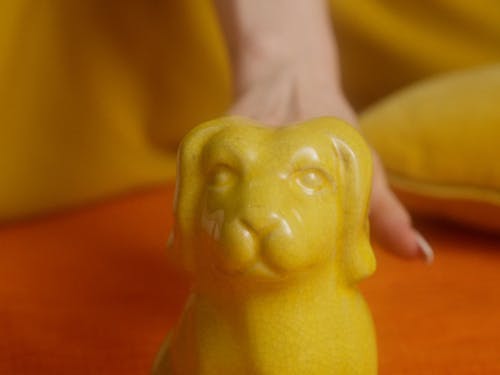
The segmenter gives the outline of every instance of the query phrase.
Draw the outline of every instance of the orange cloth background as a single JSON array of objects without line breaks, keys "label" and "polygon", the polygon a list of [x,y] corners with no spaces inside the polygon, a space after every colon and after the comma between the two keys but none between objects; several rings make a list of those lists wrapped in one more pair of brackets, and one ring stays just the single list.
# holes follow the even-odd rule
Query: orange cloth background
[{"label": "orange cloth background", "polygon": [[[167,265],[164,249],[171,223],[172,191],[170,187],[124,196],[61,214],[0,228],[0,374],[73,374],[121,374],[147,374],[160,343],[180,312],[187,289],[185,282]],[[423,233],[434,246],[437,256],[433,266],[398,259],[381,251],[377,251],[379,267],[374,277],[363,283],[362,288],[371,307],[377,327],[381,374],[500,374],[499,352],[500,347],[500,239],[449,227],[420,224]]]}]

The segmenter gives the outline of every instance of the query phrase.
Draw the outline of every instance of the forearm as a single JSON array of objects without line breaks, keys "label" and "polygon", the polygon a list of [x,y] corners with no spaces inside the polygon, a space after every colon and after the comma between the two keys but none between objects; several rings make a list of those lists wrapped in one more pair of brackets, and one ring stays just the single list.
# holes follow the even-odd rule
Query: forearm
[{"label": "forearm", "polygon": [[300,74],[307,74],[310,80],[317,81],[318,85],[327,86],[329,90],[340,90],[340,78],[335,41],[329,15],[327,1],[321,0],[214,0],[227,45],[233,71],[236,95],[243,90],[254,81],[261,79],[272,72],[283,69],[292,70]]}]

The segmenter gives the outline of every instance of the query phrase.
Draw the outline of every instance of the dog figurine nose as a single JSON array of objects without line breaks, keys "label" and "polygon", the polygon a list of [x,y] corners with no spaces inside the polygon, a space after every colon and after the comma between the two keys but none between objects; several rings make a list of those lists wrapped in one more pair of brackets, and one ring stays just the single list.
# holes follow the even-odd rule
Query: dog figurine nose
[{"label": "dog figurine nose", "polygon": [[243,214],[240,219],[240,221],[244,227],[259,238],[261,238],[275,229],[280,226],[282,219],[276,212],[271,211],[267,208],[258,206],[253,206],[245,209]]}]

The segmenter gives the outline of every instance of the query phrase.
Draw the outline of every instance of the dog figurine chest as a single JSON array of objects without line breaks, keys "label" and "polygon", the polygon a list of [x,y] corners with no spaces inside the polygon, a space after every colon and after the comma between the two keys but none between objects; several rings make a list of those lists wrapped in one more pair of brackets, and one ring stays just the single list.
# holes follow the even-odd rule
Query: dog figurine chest
[{"label": "dog figurine chest", "polygon": [[192,278],[192,291],[181,318],[168,337],[158,356],[153,371],[155,375],[290,375],[377,374],[375,334],[369,311],[355,284],[375,271],[375,260],[369,243],[367,215],[371,178],[370,151],[359,134],[350,126],[334,118],[321,118],[278,129],[267,128],[243,118],[229,117],[202,124],[187,135],[180,146],[175,204],[175,224],[169,247],[169,257]]}]

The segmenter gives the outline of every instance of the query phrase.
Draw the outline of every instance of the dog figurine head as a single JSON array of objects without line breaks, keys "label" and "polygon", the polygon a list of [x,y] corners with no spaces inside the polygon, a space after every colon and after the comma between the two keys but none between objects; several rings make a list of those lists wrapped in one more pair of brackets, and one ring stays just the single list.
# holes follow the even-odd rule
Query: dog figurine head
[{"label": "dog figurine head", "polygon": [[183,269],[197,276],[218,272],[234,279],[280,281],[307,270],[313,270],[326,262],[334,262],[338,275],[351,284],[371,274],[375,267],[375,260],[369,243],[367,213],[372,175],[370,150],[356,130],[339,120],[332,118],[321,118],[282,128],[269,128],[239,117],[227,117],[208,122],[193,129],[182,142],[179,153],[175,206],[176,220],[170,246],[170,255]]}]

